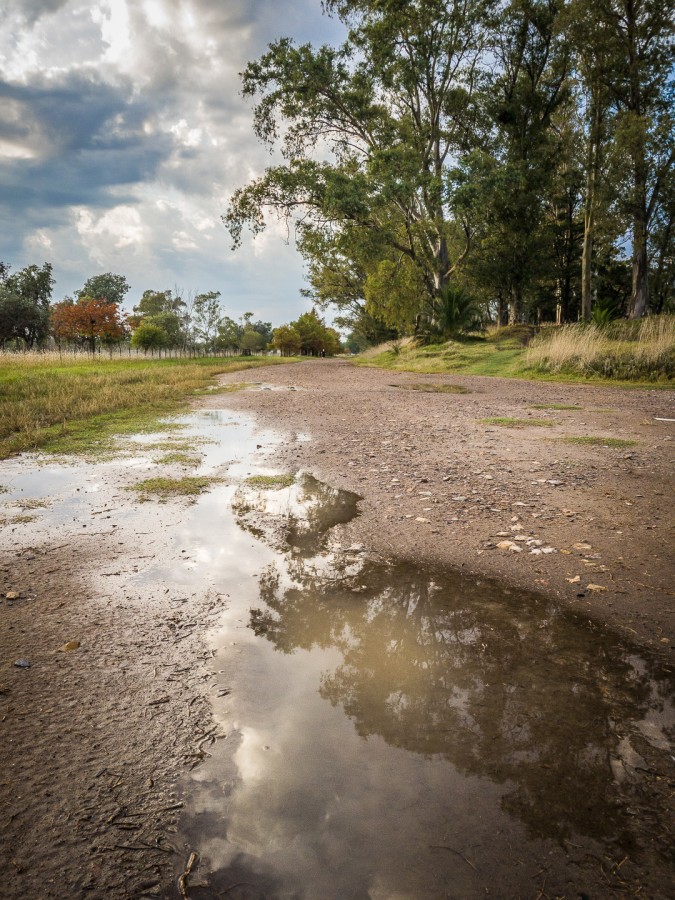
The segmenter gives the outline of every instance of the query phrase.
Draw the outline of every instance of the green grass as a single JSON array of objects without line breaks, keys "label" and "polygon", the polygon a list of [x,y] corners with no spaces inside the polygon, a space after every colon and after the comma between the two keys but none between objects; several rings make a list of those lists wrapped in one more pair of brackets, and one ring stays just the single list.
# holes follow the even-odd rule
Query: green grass
[{"label": "green grass", "polygon": [[548,419],[542,419],[528,418],[524,419],[511,417],[491,417],[478,420],[483,424],[490,425],[494,425],[506,427],[526,427],[530,426],[541,427],[550,427],[557,424],[554,420]]},{"label": "green grass", "polygon": [[198,476],[188,476],[181,478],[173,478],[161,476],[147,479],[127,488],[127,490],[134,491],[144,495],[153,495],[163,498],[185,496],[196,496],[207,490],[212,484],[217,483],[220,479],[214,477]]},{"label": "green grass", "polygon": [[565,442],[579,445],[598,446],[613,448],[628,448],[639,443],[635,440],[629,440],[609,437],[593,436],[571,436],[563,438]]},{"label": "green grass", "polygon": [[168,452],[157,461],[159,464],[166,465],[170,465],[175,464],[188,467],[193,467],[199,464],[201,457],[180,451]]},{"label": "green grass", "polygon": [[551,410],[564,411],[568,410],[575,411],[579,411],[583,410],[583,407],[577,405],[559,404],[553,403],[551,404],[533,404],[528,408],[540,410]]},{"label": "green grass", "polygon": [[428,383],[412,383],[408,384],[392,384],[391,387],[407,390],[434,393],[464,394],[471,393],[467,388],[459,385]]},{"label": "green grass", "polygon": [[[190,398],[205,391],[219,374],[287,363],[290,360],[273,357],[241,360],[229,358],[179,359],[59,359],[58,354],[0,354],[0,460],[21,452],[41,449],[62,454],[108,455],[119,450],[114,436],[166,429],[165,418],[187,409]],[[226,390],[242,389],[240,384],[224,386]]]},{"label": "green grass", "polygon": [[279,489],[292,486],[295,482],[295,476],[288,474],[281,474],[279,475],[257,475],[246,478],[245,483],[250,486],[268,489]]}]

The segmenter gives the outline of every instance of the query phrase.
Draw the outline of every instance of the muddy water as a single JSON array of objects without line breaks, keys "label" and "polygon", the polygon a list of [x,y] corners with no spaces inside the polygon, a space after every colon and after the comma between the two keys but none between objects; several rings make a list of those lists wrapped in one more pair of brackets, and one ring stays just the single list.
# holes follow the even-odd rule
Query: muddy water
[{"label": "muddy water", "polygon": [[358,498],[304,475],[288,490],[260,490],[242,483],[229,489],[229,510],[221,508],[216,539],[213,518],[200,517],[198,544],[226,547],[227,561],[215,567],[229,605],[213,638],[215,711],[220,738],[184,787],[188,804],[182,827],[186,847],[199,852],[202,864],[190,880],[190,897],[290,898],[603,897],[643,888],[648,896],[669,896],[667,773],[674,774],[668,748],[673,733],[672,676],[617,636],[580,621],[538,597],[509,593],[497,586],[401,562],[372,559],[362,547],[340,545],[336,526],[357,514]]}]

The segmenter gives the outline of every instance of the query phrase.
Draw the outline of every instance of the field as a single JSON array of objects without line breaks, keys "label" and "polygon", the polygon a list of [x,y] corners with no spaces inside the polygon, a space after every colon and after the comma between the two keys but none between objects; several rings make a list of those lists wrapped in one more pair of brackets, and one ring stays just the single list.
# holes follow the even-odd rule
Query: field
[{"label": "field", "polygon": [[0,354],[0,460],[24,451],[41,449],[57,452],[101,453],[111,449],[113,435],[153,430],[159,418],[184,409],[189,399],[205,392],[212,393],[214,378],[219,374],[284,363],[290,360],[273,357],[245,358],[153,359],[92,359],[80,355],[39,354]]}]

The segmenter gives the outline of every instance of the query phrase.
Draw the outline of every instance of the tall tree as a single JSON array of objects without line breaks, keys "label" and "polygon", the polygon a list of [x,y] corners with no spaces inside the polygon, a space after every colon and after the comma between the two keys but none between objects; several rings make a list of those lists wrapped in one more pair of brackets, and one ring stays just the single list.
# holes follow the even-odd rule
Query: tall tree
[{"label": "tall tree", "polygon": [[650,228],[659,207],[669,192],[675,153],[673,138],[673,86],[672,40],[675,29],[675,0],[593,0],[599,28],[605,29],[610,56],[607,72],[607,85],[618,113],[615,142],[618,152],[626,156],[629,162],[626,173],[626,205],[631,221],[632,255],[632,288],[629,315],[634,318],[643,316],[648,308],[649,291],[648,286],[649,265],[648,252]]},{"label": "tall tree", "polygon": [[81,289],[75,293],[79,297],[93,298],[120,305],[122,304],[126,295],[130,289],[130,285],[124,276],[111,273],[104,273],[89,278]]},{"label": "tall tree", "polygon": [[209,349],[213,349],[218,335],[218,329],[222,316],[220,293],[212,291],[196,295],[194,299],[194,321],[195,329],[198,339]]},{"label": "tall tree", "polygon": [[328,0],[323,6],[349,26],[349,40],[339,48],[295,46],[289,38],[276,41],[259,61],[250,63],[243,74],[244,95],[256,97],[255,130],[261,140],[273,143],[284,127],[282,151],[287,162],[267,170],[266,174],[235,193],[225,219],[237,246],[246,223],[257,233],[264,227],[264,211],[274,210],[286,217],[299,213],[300,248],[311,255],[311,246],[302,235],[319,231],[324,241],[338,240],[348,229],[365,237],[375,232],[391,262],[403,259],[402,273],[413,267],[422,286],[417,308],[432,307],[468,250],[468,234],[463,234],[463,245],[455,250],[451,245],[445,174],[454,154],[463,152],[474,143],[479,114],[475,102],[485,40],[486,19],[495,4],[492,0],[422,0],[382,2],[378,0]]},{"label": "tall tree", "polygon": [[26,267],[10,275],[8,266],[4,273],[3,294],[3,319],[6,325],[3,329],[4,339],[11,337],[21,337],[29,349],[46,338],[49,332],[50,301],[54,282],[52,275],[52,265],[46,262],[40,267],[34,264]]}]

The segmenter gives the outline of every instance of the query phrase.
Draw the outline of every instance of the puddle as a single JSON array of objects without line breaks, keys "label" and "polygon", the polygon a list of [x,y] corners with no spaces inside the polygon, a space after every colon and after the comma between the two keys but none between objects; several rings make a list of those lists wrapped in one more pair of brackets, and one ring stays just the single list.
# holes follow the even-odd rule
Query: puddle
[{"label": "puddle", "polygon": [[222,734],[184,788],[187,800],[182,836],[203,858],[199,877],[191,880],[190,897],[301,898],[403,898],[536,896],[544,883],[554,897],[582,889],[604,897],[646,877],[625,860],[650,860],[653,872],[665,872],[667,816],[654,786],[671,761],[665,751],[673,734],[672,675],[615,635],[574,618],[538,597],[506,592],[495,585],[408,564],[373,560],[361,548],[336,545],[330,529],[356,515],[358,498],[303,475],[290,490],[262,490],[244,485],[230,491],[231,511],[223,511],[218,542],[229,556],[210,568],[215,583],[229,597],[221,628],[214,636],[214,709]]}]

